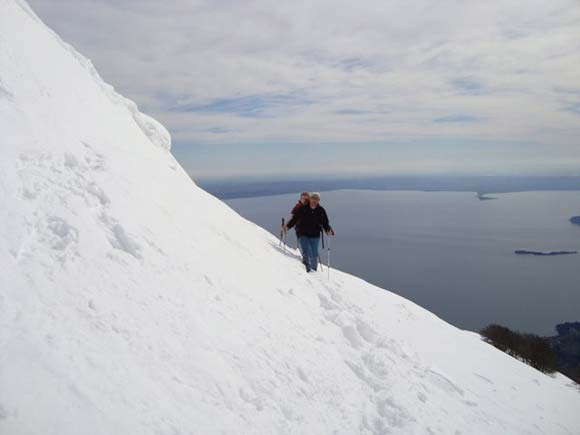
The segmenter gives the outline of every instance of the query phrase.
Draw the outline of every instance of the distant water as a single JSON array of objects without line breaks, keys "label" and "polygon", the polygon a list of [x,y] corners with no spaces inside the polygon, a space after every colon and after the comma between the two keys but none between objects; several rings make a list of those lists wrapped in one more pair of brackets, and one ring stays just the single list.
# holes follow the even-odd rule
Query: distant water
[{"label": "distant water", "polygon": [[[556,323],[580,320],[580,255],[541,257],[514,255],[516,249],[535,251],[555,251],[580,250],[580,227],[571,223],[570,217],[580,214],[580,192],[533,192],[494,194],[495,200],[479,200],[474,192],[363,191],[344,190],[322,193],[322,204],[326,208],[337,235],[332,241],[332,262],[334,266],[401,295],[423,306],[449,322],[465,329],[477,330],[489,323],[496,322],[524,331],[550,336]],[[242,215],[277,235],[281,216],[287,216],[298,194],[227,200],[228,204]],[[295,244],[293,232],[288,239]]]},{"label": "distant water", "polygon": [[484,193],[500,193],[534,191],[580,191],[580,176],[440,176],[383,176],[342,178],[338,176],[320,178],[315,177],[300,179],[282,179],[254,178],[242,177],[237,179],[195,180],[201,187],[221,199],[228,199],[274,195],[278,195],[306,190],[331,191],[348,189],[388,191],[435,191],[480,192],[485,197]]}]

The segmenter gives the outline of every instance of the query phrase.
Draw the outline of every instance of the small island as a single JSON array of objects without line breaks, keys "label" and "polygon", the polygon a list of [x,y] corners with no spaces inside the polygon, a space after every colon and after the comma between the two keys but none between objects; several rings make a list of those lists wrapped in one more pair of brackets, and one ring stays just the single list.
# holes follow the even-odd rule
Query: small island
[{"label": "small island", "polygon": [[571,218],[570,217],[570,222],[573,224],[580,225],[580,216],[575,216]]},{"label": "small island", "polygon": [[517,250],[513,253],[520,255],[524,255],[545,256],[570,255],[578,254],[578,252],[576,251],[535,251],[521,250]]},{"label": "small island", "polygon": [[481,201],[494,200],[498,198],[490,196],[489,196],[485,193],[479,192],[477,192],[477,198]]}]

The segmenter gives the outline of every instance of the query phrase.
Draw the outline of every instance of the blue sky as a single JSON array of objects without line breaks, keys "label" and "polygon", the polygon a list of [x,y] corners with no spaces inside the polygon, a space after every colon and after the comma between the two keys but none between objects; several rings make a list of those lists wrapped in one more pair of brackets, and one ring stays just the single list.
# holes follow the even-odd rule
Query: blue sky
[{"label": "blue sky", "polygon": [[93,61],[103,78],[167,126],[173,136],[173,152],[194,178],[249,175],[341,173],[356,174],[580,174],[580,3],[576,0],[492,0],[480,3],[455,0],[362,1],[296,0],[291,2],[215,0],[174,0],[166,3],[153,0],[32,0],[28,1],[44,21]]}]

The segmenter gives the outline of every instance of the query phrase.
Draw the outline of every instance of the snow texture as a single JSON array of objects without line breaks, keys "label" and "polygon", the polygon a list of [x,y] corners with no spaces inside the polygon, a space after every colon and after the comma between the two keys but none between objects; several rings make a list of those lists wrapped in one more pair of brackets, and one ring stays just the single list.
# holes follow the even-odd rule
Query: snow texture
[{"label": "snow texture", "polygon": [[42,24],[24,1],[0,0],[0,355],[0,434],[133,434],[580,434],[580,392],[563,376],[549,377],[486,345],[477,334],[461,331],[403,298],[339,271],[306,275],[294,251],[281,251],[276,239],[194,185],[169,152],[170,140],[166,130],[103,82],[89,62]]}]

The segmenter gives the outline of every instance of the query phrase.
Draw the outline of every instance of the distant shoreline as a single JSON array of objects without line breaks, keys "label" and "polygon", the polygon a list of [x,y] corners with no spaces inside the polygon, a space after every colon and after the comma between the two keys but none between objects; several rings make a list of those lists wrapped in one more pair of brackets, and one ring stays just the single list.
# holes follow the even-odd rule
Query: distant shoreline
[{"label": "distant shoreline", "polygon": [[262,180],[240,179],[216,180],[201,180],[195,181],[200,187],[222,200],[280,195],[308,191],[364,190],[379,191],[410,191],[433,192],[472,192],[482,201],[493,199],[488,194],[513,193],[535,191],[580,191],[580,177],[425,177],[401,177],[394,177],[356,178],[330,179],[326,178],[314,179],[310,178],[289,180]]},{"label": "distant shoreline", "polygon": [[513,252],[518,255],[522,255],[545,256],[551,256],[570,255],[574,255],[579,253],[576,251],[535,251],[521,250],[517,250]]}]

